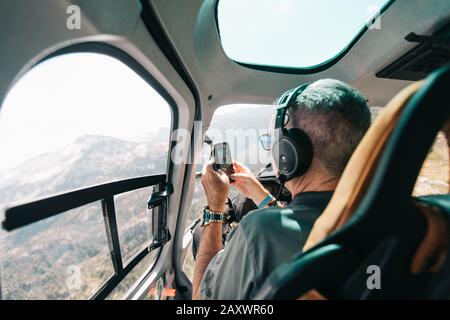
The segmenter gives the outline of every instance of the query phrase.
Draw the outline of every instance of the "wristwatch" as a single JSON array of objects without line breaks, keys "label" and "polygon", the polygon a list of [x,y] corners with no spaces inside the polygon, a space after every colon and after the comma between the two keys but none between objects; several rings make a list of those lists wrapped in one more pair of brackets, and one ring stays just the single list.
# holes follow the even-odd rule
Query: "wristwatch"
[{"label": "wristwatch", "polygon": [[203,210],[203,215],[202,213],[203,218],[201,226],[204,227],[209,224],[212,223],[222,223],[226,222],[226,217],[224,213],[222,212],[211,211],[208,207],[205,207]]}]

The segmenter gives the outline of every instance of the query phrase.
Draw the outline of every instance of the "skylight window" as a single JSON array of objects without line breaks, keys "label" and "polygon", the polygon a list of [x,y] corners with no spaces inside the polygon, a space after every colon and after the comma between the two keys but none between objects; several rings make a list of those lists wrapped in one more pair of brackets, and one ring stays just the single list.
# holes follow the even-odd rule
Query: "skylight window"
[{"label": "skylight window", "polygon": [[310,69],[326,63],[334,59],[351,46],[360,33],[368,27],[372,29],[382,28],[382,22],[379,15],[391,1],[387,0],[361,0],[355,1],[317,0],[219,0],[217,11],[218,25],[223,48],[227,56],[237,62],[252,65],[291,68],[305,68]]}]

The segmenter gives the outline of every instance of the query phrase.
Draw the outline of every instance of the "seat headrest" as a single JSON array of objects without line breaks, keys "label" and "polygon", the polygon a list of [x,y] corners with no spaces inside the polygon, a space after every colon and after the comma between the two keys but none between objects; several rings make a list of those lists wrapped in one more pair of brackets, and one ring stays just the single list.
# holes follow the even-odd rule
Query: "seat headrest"
[{"label": "seat headrest", "polygon": [[423,80],[412,84],[403,90],[392,99],[384,109],[380,116],[375,120],[359,144],[348,163],[341,177],[331,200],[324,212],[316,221],[308,238],[303,248],[304,252],[323,240],[334,231],[336,231],[348,221],[363,197],[371,181],[372,176],[389,138],[394,129],[403,110],[412,96],[420,89],[424,82]]}]

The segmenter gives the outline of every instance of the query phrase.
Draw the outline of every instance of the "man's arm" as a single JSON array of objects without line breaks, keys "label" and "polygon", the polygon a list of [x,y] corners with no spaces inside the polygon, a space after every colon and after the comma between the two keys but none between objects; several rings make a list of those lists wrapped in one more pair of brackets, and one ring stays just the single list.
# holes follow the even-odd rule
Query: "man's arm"
[{"label": "man's arm", "polygon": [[[222,248],[222,223],[213,222],[205,226],[201,237],[200,246],[198,251],[194,268],[194,272],[192,294],[192,299],[201,299],[200,290],[200,283],[203,276],[208,265],[212,259]],[[225,205],[229,190],[229,179],[223,171],[214,171],[211,160],[202,170],[202,184],[206,194],[209,209],[216,212],[225,212]]]},{"label": "man's arm", "polygon": [[260,242],[260,239],[248,239],[248,235],[253,234],[248,232],[246,224],[242,222],[229,233],[225,247],[218,252],[207,265],[203,271],[204,275],[199,277],[198,291],[194,294],[194,298],[207,299],[250,299],[260,281],[260,273],[258,270],[255,252],[255,243]]},{"label": "man's arm", "polygon": [[196,261],[194,269],[193,284],[192,297],[194,300],[198,300],[202,298],[200,294],[200,283],[203,276],[207,267],[211,260],[222,248],[222,223],[211,223],[205,227],[201,237],[200,246],[196,257]]}]

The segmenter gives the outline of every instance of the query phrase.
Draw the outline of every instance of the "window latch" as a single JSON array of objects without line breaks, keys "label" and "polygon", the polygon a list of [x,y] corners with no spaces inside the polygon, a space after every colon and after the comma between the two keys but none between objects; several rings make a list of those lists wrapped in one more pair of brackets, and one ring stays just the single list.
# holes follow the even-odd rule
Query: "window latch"
[{"label": "window latch", "polygon": [[170,183],[166,183],[168,184],[161,185],[159,189],[161,189],[159,191],[153,192],[147,202],[148,209],[152,209],[166,203],[166,202],[168,198],[173,192],[173,185]]},{"label": "window latch", "polygon": [[151,251],[166,244],[171,238],[171,235],[167,226],[167,200],[173,192],[173,185],[170,183],[163,183],[154,187],[154,191],[151,195],[147,202],[148,209],[155,209],[152,214],[153,238],[152,244],[148,248],[148,250]]}]

